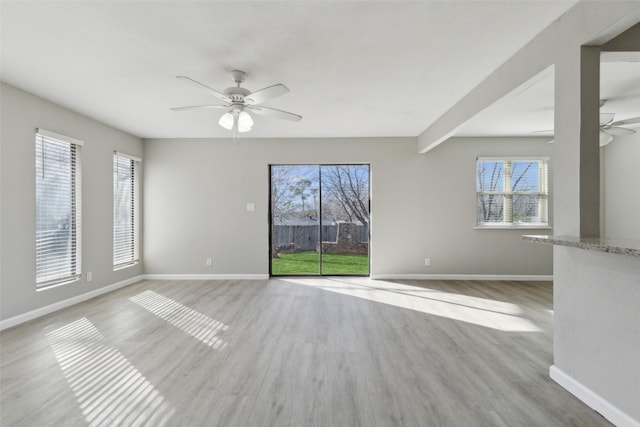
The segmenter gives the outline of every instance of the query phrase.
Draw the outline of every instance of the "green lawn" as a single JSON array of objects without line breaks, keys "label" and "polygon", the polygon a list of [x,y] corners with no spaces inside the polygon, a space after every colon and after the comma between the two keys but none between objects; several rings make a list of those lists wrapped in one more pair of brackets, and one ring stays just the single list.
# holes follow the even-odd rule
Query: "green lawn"
[{"label": "green lawn", "polygon": [[[319,274],[319,257],[317,252],[309,251],[310,252],[290,253],[280,254],[280,258],[272,259],[272,274],[277,275],[296,275]],[[327,275],[336,274],[352,274],[369,275],[369,260],[367,255],[333,254],[324,254],[322,264],[323,274]]]}]

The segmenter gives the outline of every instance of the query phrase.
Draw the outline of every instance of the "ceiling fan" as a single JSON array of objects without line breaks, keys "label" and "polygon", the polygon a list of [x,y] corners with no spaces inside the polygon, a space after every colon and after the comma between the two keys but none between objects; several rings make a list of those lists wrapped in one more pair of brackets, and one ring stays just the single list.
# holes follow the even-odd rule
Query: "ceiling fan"
[{"label": "ceiling fan", "polygon": [[[627,136],[636,133],[636,131],[622,126],[628,126],[638,124],[640,124],[640,117],[636,117],[617,121],[613,121],[616,113],[600,113],[599,118],[599,146],[603,147],[609,144],[613,140],[615,136]],[[553,130],[546,130],[542,131],[536,131],[533,133],[548,132],[553,132]],[[600,108],[606,103],[606,100],[600,100]],[[552,139],[549,143],[554,143]]]},{"label": "ceiling fan", "polygon": [[600,124],[599,139],[599,144],[601,148],[607,145],[613,140],[614,136],[627,136],[636,133],[636,131],[622,126],[626,126],[636,124],[640,124],[640,117],[632,118],[613,122],[615,113],[600,113],[599,126]]},{"label": "ceiling fan", "polygon": [[288,112],[263,106],[261,104],[289,92],[288,88],[282,84],[277,84],[252,92],[240,86],[247,74],[239,70],[232,70],[230,76],[237,86],[226,88],[222,93],[186,76],[176,76],[179,80],[204,90],[226,104],[220,105],[201,105],[170,108],[174,111],[180,111],[206,109],[221,109],[226,111],[221,117],[218,123],[224,128],[230,130],[236,130],[241,133],[250,131],[253,125],[253,120],[249,112],[270,117],[294,121],[300,121],[302,116]]}]

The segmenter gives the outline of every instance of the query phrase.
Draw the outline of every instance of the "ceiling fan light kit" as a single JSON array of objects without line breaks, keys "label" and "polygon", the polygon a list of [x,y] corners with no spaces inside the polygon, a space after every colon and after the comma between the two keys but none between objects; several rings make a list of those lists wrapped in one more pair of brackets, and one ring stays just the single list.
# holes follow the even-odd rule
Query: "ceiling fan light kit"
[{"label": "ceiling fan light kit", "polygon": [[247,74],[239,70],[232,70],[230,76],[236,86],[226,88],[222,93],[190,78],[185,76],[176,76],[179,80],[203,90],[227,104],[221,105],[203,105],[171,108],[175,111],[180,111],[204,109],[227,109],[218,122],[221,127],[243,133],[250,131],[254,123],[251,113],[293,121],[300,121],[303,116],[284,111],[266,107],[261,104],[289,92],[288,88],[282,84],[277,84],[252,92],[240,86]]},{"label": "ceiling fan light kit", "polygon": [[218,123],[219,123],[219,125],[226,129],[230,130],[233,128],[234,124],[234,116],[230,113],[232,112],[228,112],[224,114],[223,114],[220,119]]},{"label": "ceiling fan light kit", "polygon": [[249,114],[245,111],[241,111],[238,116],[237,124],[238,126],[238,130],[241,134],[242,133],[250,131],[253,125],[253,120]]}]

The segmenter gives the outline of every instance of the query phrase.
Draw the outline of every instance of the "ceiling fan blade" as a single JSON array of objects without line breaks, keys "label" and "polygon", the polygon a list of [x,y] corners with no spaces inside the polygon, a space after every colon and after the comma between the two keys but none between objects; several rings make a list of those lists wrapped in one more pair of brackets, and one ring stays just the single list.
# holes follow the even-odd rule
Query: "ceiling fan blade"
[{"label": "ceiling fan blade", "polygon": [[226,109],[230,107],[227,105],[197,105],[199,106],[195,106],[175,107],[170,109],[173,111],[182,111],[188,110],[209,109]]},{"label": "ceiling fan blade", "polygon": [[288,88],[282,84],[277,84],[259,90],[254,92],[250,94],[245,97],[245,103],[255,105],[260,104],[289,92]]},{"label": "ceiling fan blade", "polygon": [[604,126],[610,124],[613,120],[615,114],[613,113],[600,113],[599,119],[600,125],[600,126]]},{"label": "ceiling fan blade", "polygon": [[250,111],[261,115],[278,118],[286,120],[295,121],[300,121],[302,118],[302,116],[288,112],[276,109],[260,106],[254,106],[252,105],[247,107]]},{"label": "ceiling fan blade", "polygon": [[612,135],[619,136],[627,136],[636,133],[634,130],[621,127],[616,127],[612,126],[610,127],[606,127],[604,130],[608,133]]},{"label": "ceiling fan blade", "polygon": [[599,132],[599,147],[603,147],[609,144],[613,139],[613,135],[612,135],[605,131],[601,129]]},{"label": "ceiling fan blade", "polygon": [[184,76],[175,76],[179,79],[184,82],[204,90],[221,100],[227,102],[231,102],[231,98],[207,86],[188,77]]},{"label": "ceiling fan blade", "polygon": [[640,117],[634,117],[636,118],[632,118],[618,121],[611,123],[612,126],[627,125],[637,124],[640,123]]}]

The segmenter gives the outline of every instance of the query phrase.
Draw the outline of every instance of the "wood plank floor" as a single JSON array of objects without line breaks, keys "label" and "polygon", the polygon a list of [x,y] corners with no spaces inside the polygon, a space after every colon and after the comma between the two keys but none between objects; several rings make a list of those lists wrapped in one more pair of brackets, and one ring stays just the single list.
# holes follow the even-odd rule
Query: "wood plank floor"
[{"label": "wood plank floor", "polygon": [[102,426],[125,425],[172,426],[510,426],[606,426],[610,424],[547,377],[552,360],[552,284],[543,282],[401,281],[377,281],[366,278],[284,278],[261,281],[144,281],[13,328],[0,333],[0,426]]}]

